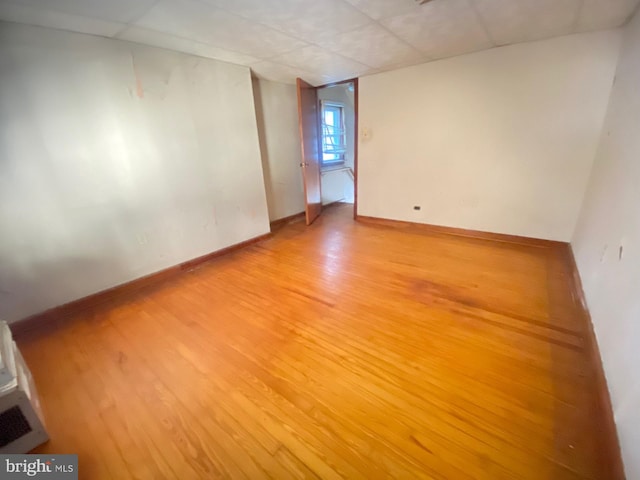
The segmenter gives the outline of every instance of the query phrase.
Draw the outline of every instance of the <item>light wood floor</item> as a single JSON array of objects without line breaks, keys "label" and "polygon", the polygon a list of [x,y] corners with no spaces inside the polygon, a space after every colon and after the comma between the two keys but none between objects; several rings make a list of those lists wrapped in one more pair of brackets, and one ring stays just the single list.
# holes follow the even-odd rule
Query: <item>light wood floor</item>
[{"label": "light wood floor", "polygon": [[284,226],[271,239],[206,264],[195,270],[128,298],[21,338],[19,343],[39,387],[52,440],[37,452],[79,453],[81,478],[90,479],[340,478],[543,479],[603,478],[595,421],[595,399],[582,339],[582,331],[568,287],[568,272],[557,249],[426,233],[414,228],[394,228],[353,222],[349,207],[329,208],[311,228],[299,222]]}]

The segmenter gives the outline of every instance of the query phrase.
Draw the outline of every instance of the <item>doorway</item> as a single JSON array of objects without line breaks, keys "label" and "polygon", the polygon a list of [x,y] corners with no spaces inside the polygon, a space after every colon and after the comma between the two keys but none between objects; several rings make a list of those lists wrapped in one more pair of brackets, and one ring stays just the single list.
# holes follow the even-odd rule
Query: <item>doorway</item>
[{"label": "doorway", "polygon": [[345,203],[353,205],[355,200],[355,143],[356,139],[355,120],[355,88],[354,81],[328,86],[318,88],[318,96],[320,117],[319,126],[320,150],[321,156],[320,161],[322,201],[323,206],[339,203]]},{"label": "doorway", "polygon": [[[298,85],[300,124],[303,160],[301,164],[307,204],[307,224],[311,223],[320,213],[321,208],[339,204],[352,206],[354,219],[357,214],[357,146],[358,112],[358,79],[354,79],[313,88],[299,80]],[[317,205],[319,199],[322,205]]]}]

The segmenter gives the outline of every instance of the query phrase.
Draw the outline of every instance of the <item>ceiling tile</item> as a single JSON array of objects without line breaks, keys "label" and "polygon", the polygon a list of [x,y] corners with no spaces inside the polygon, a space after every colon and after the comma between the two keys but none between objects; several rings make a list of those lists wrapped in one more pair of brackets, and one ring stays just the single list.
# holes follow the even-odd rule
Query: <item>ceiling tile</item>
[{"label": "ceiling tile", "polygon": [[295,84],[296,78],[299,77],[313,85],[320,85],[327,82],[322,75],[312,73],[299,69],[269,61],[261,61],[254,64],[250,65],[252,71],[257,77],[265,79],[284,83]]},{"label": "ceiling tile", "polygon": [[4,3],[0,3],[0,19],[6,21],[15,22],[69,31],[110,37],[114,35],[124,28],[124,24],[96,19],[88,18],[76,15],[50,11],[45,9],[32,7],[28,5],[23,5]]},{"label": "ceiling tile", "polygon": [[332,78],[338,78],[343,79],[356,77],[372,69],[371,68],[358,62],[343,57],[337,54],[332,53],[317,46],[313,45],[282,54],[273,58],[274,62],[280,63],[312,73],[323,75]]},{"label": "ceiling tile", "polygon": [[404,40],[419,49],[431,58],[439,58],[457,55],[492,47],[493,43],[488,36],[477,15],[467,0],[435,0],[422,6],[418,14],[410,13],[381,20],[380,23]]},{"label": "ceiling tile", "polygon": [[130,22],[136,19],[150,8],[157,0],[9,0],[12,3],[29,6],[39,9],[44,9],[57,12],[124,23]]},{"label": "ceiling tile", "polygon": [[146,29],[141,27],[131,26],[126,29],[117,35],[119,39],[181,52],[241,65],[248,65],[259,61],[258,58],[243,54],[227,50],[196,41],[178,37],[167,34]]},{"label": "ceiling tile", "polygon": [[188,0],[160,0],[154,7],[135,23],[138,26],[157,31],[168,33],[178,37],[188,38],[222,48],[261,58],[265,58],[306,45],[305,43],[269,28],[252,22],[209,5]]},{"label": "ceiling tile", "polygon": [[497,45],[540,39],[568,33],[615,27],[625,22],[640,0],[434,0],[419,6],[415,0],[0,0],[0,19],[102,36],[115,36],[121,39],[248,66],[260,77],[291,83],[298,75],[314,84],[324,84],[378,71],[383,71],[484,49]]},{"label": "ceiling tile", "polygon": [[428,59],[423,62],[414,62],[416,61],[408,62],[403,62],[390,65],[375,69],[375,71],[367,72],[368,75],[374,73],[378,73],[386,71],[390,71],[409,67],[417,65],[428,62]]},{"label": "ceiling tile", "polygon": [[471,0],[475,5],[480,16],[496,44],[502,45],[551,37],[571,33],[573,29],[579,8],[582,0]]},{"label": "ceiling tile", "polygon": [[426,61],[426,57],[423,53],[399,39],[378,24],[373,24],[348,32],[337,35],[320,42],[320,46],[374,68],[379,68],[390,65],[401,63]]},{"label": "ceiling tile", "polygon": [[638,0],[583,0],[583,5],[580,11],[577,23],[577,31],[584,31],[616,27],[621,25],[625,22],[638,6]]},{"label": "ceiling tile", "polygon": [[397,16],[411,13],[418,14],[422,6],[418,5],[415,0],[346,0],[355,7],[375,20],[393,16]]},{"label": "ceiling tile", "polygon": [[273,28],[309,42],[314,43],[328,36],[363,26],[372,22],[370,18],[347,3],[341,0],[211,0],[203,0],[209,3],[252,20],[253,21]]}]

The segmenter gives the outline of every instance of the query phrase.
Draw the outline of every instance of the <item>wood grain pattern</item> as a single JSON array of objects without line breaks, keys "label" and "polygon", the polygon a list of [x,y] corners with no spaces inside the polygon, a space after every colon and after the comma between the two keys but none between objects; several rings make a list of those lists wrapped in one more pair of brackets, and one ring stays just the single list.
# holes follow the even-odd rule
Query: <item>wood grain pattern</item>
[{"label": "wood grain pattern", "polygon": [[99,292],[50,309],[28,317],[13,323],[10,326],[14,336],[19,336],[30,330],[42,328],[46,329],[51,323],[105,303],[111,302],[135,292],[151,288],[180,274],[196,267],[215,258],[231,253],[268,238],[272,233],[267,233],[184,262]]},{"label": "wood grain pattern", "polygon": [[270,222],[270,227],[272,232],[277,231],[285,225],[291,222],[296,220],[305,218],[305,210],[296,214],[290,215]]},{"label": "wood grain pattern", "polygon": [[571,271],[571,280],[572,296],[578,312],[586,326],[585,337],[585,342],[593,372],[597,398],[601,414],[598,418],[599,422],[598,427],[604,439],[604,455],[607,471],[611,480],[624,480],[625,476],[620,446],[614,417],[612,404],[594,328],[588,308],[574,254],[572,249],[569,245],[566,251],[567,262]]},{"label": "wood grain pattern", "polygon": [[147,289],[139,290],[20,336],[19,344],[38,384],[52,440],[37,451],[79,453],[81,479],[163,478],[192,479],[232,478],[411,479],[611,479],[598,426],[600,412],[589,354],[585,347],[585,326],[573,300],[565,245],[528,245],[408,229],[352,221],[350,205],[327,210],[310,228],[299,222],[289,223],[270,238]]}]

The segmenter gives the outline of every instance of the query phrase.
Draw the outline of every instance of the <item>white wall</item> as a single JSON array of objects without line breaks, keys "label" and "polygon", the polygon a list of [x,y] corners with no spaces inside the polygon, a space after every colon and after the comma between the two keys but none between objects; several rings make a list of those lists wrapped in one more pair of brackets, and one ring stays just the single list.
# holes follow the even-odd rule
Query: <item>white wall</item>
[{"label": "white wall", "polygon": [[[359,96],[360,123],[358,213],[363,215],[566,241],[570,240],[579,211],[602,125],[619,51],[620,31],[603,31],[504,47],[361,78]],[[421,205],[421,211],[413,211],[413,205]],[[370,136],[363,135],[363,129],[369,129]]]},{"label": "white wall", "polygon": [[[348,90],[348,84],[342,84],[334,86],[318,89],[318,98],[322,101],[331,101],[339,103],[344,106],[345,124],[347,131],[345,161],[344,166],[354,169],[355,125],[354,93]],[[342,201],[348,203],[354,203],[354,185],[353,180],[348,172],[344,170],[337,170],[331,166],[322,171],[321,177],[322,199],[323,206],[338,201]]]},{"label": "white wall", "polygon": [[[296,86],[253,78],[253,85],[257,119],[270,221],[303,212],[305,207],[302,174],[299,166],[301,159]],[[347,152],[345,156],[345,165],[353,169],[354,160],[355,131],[354,126],[355,118],[353,93],[348,91],[346,85],[318,89],[319,100],[330,100],[341,103],[345,106],[345,119],[347,126]],[[327,170],[322,173],[321,182],[323,204],[339,201],[353,202],[354,192],[353,180],[347,172]]]},{"label": "white wall", "polygon": [[272,221],[302,212],[305,208],[302,175],[300,167],[301,151],[298,118],[297,93],[296,86],[263,80],[253,79],[253,85],[265,183],[270,219]]},{"label": "white wall", "polygon": [[125,42],[34,27],[0,23],[0,318],[12,321],[268,232],[269,228],[249,68],[224,63]]},{"label": "white wall", "polygon": [[636,14],[625,30],[621,54],[605,124],[584,204],[572,243],[597,338],[610,393],[628,479],[640,479],[640,337],[640,54],[640,15]]}]

